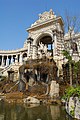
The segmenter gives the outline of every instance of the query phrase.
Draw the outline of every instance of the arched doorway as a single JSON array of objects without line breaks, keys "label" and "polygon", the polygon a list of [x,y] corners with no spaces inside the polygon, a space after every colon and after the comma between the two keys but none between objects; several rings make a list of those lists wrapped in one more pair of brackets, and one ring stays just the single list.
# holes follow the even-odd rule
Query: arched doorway
[{"label": "arched doorway", "polygon": [[49,35],[43,37],[40,39],[40,43],[41,42],[45,45],[46,43],[48,50],[52,50],[53,46],[52,40],[51,36],[47,36]]},{"label": "arched doorway", "polygon": [[[34,51],[32,52],[36,54],[38,58],[43,58],[41,57],[45,55],[46,56],[53,56],[53,54],[54,44],[52,35],[48,34],[43,34],[41,35],[36,39],[34,43],[35,45],[34,44],[35,49],[35,53]],[[33,55],[34,55],[34,54],[33,53]]]},{"label": "arched doorway", "polygon": [[77,43],[76,42],[72,42],[71,47],[71,49],[73,50],[73,54],[75,52],[78,52],[77,47]]}]

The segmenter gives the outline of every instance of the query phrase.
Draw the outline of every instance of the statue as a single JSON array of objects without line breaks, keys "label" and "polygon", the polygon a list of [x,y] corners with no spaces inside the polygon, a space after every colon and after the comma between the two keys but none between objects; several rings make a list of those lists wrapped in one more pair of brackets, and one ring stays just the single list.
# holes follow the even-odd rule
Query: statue
[{"label": "statue", "polygon": [[51,8],[49,12],[50,14],[51,19],[53,16],[54,18],[54,14]]},{"label": "statue", "polygon": [[55,16],[52,10],[51,8],[49,12],[46,11],[41,14],[40,12],[39,17],[39,18],[36,22],[31,25],[31,27],[44,21],[54,18],[56,18],[56,14]]},{"label": "statue", "polygon": [[45,43],[45,45],[41,42],[40,44],[39,42],[38,51],[39,58],[43,58],[41,57],[45,55],[46,57],[47,54],[47,45]]},{"label": "statue", "polygon": [[44,48],[44,53],[47,54],[47,45],[45,43]]},{"label": "statue", "polygon": [[41,43],[39,43],[39,50],[43,50],[44,49],[44,45],[41,41]]},{"label": "statue", "polygon": [[52,54],[51,52],[47,52],[47,55],[46,53],[47,58],[50,58]]}]

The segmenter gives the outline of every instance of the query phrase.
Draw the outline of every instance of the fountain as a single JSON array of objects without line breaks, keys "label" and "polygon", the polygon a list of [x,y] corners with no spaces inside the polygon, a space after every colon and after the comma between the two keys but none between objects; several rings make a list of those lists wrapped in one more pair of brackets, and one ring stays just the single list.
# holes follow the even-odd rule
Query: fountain
[{"label": "fountain", "polygon": [[[56,64],[53,59],[49,58],[51,59],[47,59],[46,57],[41,58],[43,59],[30,60],[28,61],[19,68],[19,82],[20,80],[19,85],[19,91],[26,91],[26,84],[27,86],[27,90],[30,90],[28,89],[29,87],[31,91],[29,92],[33,92],[37,94],[36,92],[40,92],[38,93],[40,94],[41,91],[41,93],[42,94],[47,94],[45,95],[49,94],[50,90],[49,88],[50,88],[51,81],[55,80],[56,81],[57,76],[57,72],[58,68],[57,68]],[[40,91],[40,89],[41,88],[43,89]],[[38,86],[40,87],[40,88],[39,89]]]}]

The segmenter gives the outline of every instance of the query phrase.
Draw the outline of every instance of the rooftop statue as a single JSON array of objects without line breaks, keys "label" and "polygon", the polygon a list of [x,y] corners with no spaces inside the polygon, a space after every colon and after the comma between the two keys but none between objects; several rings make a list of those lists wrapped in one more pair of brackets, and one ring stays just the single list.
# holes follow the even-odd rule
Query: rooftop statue
[{"label": "rooftop statue", "polygon": [[49,12],[46,11],[41,14],[39,14],[39,20],[37,20],[34,24],[30,25],[33,26],[46,21],[47,20],[54,18],[56,18],[56,14],[55,16],[54,13],[51,8]]}]

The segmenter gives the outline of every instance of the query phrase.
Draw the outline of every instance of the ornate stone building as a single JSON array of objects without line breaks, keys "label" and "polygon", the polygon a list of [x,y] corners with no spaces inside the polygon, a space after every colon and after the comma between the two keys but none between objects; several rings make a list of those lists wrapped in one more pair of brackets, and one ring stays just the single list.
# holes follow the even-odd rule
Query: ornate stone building
[{"label": "ornate stone building", "polygon": [[27,39],[24,44],[23,48],[17,50],[5,51],[0,50],[0,66],[1,70],[0,74],[7,75],[7,71],[10,71],[8,70],[13,69],[16,73],[17,77],[15,78],[18,79],[18,69],[20,65],[22,65],[24,60],[26,61],[30,59],[39,59],[45,56],[48,58],[52,57],[55,61],[57,65],[59,70],[61,70],[63,62],[66,62],[62,54],[62,50],[66,49],[67,50],[71,53],[69,54],[72,55],[74,60],[79,60],[80,58],[80,33],[76,34],[73,31],[71,36],[70,37],[70,32],[66,34],[64,34],[64,25],[62,17],[58,16],[56,16],[52,10],[52,8],[49,12],[45,12],[41,14],[39,14],[39,18],[36,22],[32,24],[30,28],[27,29],[27,31],[29,34]]}]

